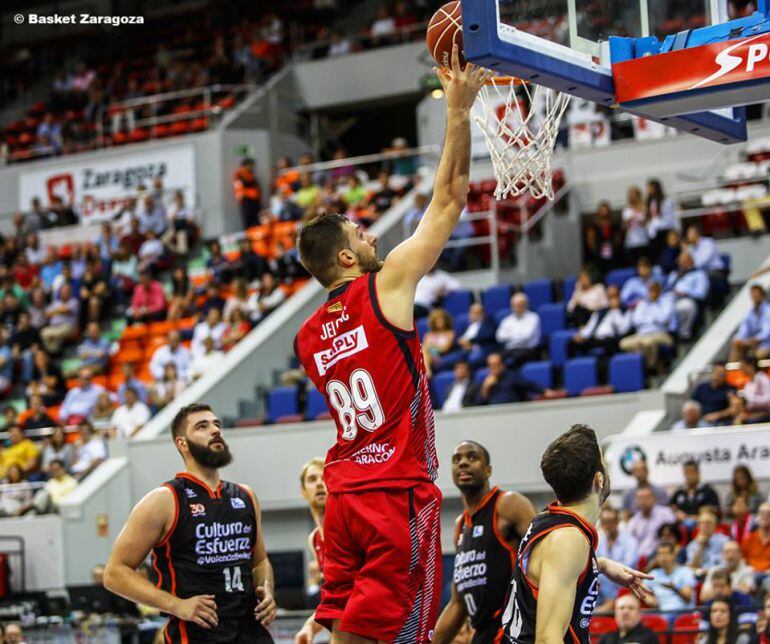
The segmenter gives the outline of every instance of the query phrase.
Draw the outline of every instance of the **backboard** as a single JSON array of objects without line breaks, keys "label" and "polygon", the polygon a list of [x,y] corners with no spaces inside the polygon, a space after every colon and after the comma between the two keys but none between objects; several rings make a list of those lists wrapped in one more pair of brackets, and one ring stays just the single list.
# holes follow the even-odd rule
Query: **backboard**
[{"label": "backboard", "polygon": [[[466,58],[477,64],[607,106],[615,106],[615,96],[609,51],[609,36],[645,37],[654,36],[659,38],[688,29],[695,29],[728,21],[727,0],[462,0],[464,50]],[[666,119],[666,125],[724,143],[746,140],[745,111],[742,107],[710,112],[700,112]]]}]

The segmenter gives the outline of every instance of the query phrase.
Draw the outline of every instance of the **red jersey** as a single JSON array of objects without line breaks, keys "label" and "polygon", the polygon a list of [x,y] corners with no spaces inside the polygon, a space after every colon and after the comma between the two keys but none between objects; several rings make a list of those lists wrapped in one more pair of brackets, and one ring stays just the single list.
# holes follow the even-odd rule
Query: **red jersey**
[{"label": "red jersey", "polygon": [[317,389],[323,393],[337,429],[337,442],[328,452],[324,469],[324,480],[331,493],[412,487],[420,482],[433,482],[436,477],[438,463],[435,450],[434,419],[420,341],[415,330],[406,331],[388,323],[379,306],[376,290],[376,272],[343,284],[330,293],[327,301],[301,327],[294,344],[295,352]]},{"label": "red jersey", "polygon": [[317,563],[319,567],[319,571],[323,574],[324,558],[324,540],[320,529],[316,528],[311,534],[313,548]]}]

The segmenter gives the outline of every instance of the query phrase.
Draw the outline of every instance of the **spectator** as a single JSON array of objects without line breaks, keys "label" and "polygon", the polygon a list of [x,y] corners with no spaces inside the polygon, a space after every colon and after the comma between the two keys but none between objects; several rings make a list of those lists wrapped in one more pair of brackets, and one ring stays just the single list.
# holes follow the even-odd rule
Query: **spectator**
[{"label": "spectator", "polygon": [[398,193],[390,186],[390,174],[387,170],[383,170],[378,173],[378,179],[379,185],[372,197],[372,202],[378,215],[380,215],[389,209],[398,199]]},{"label": "spectator", "polygon": [[67,437],[62,426],[57,423],[53,429],[53,433],[46,440],[43,450],[43,455],[41,463],[43,472],[50,475],[50,468],[53,461],[58,459],[64,463],[64,467],[68,470],[72,464],[73,454],[72,444],[67,442]]},{"label": "spectator", "polygon": [[438,304],[443,297],[461,287],[460,282],[448,273],[434,266],[418,283],[415,292],[415,317],[418,318],[426,317],[433,306]]},{"label": "spectator", "polygon": [[648,298],[639,302],[632,315],[632,323],[635,329],[635,333],[622,339],[620,343],[621,350],[628,352],[637,352],[643,354],[647,367],[652,370],[660,369],[659,354],[661,347],[670,347],[674,344],[671,334],[676,328],[676,317],[674,308],[669,298],[661,298],[661,285],[656,282],[651,282],[648,289]]},{"label": "spectator", "polygon": [[345,55],[351,53],[351,48],[350,41],[346,38],[343,35],[338,29],[334,29],[331,33],[330,43],[327,52],[327,57],[335,57]]},{"label": "spectator", "polygon": [[141,229],[141,224],[138,217],[134,217],[130,219],[128,232],[120,239],[120,245],[125,246],[130,254],[136,256],[138,253],[140,248],[146,237],[144,233]]},{"label": "spectator", "polygon": [[206,335],[202,341],[202,352],[198,354],[193,353],[193,359],[191,363],[187,374],[188,382],[193,382],[216,367],[224,358],[225,354],[220,350],[216,348],[215,340],[212,335]]},{"label": "spectator", "polygon": [[33,232],[28,235],[26,244],[25,253],[27,261],[32,265],[37,266],[43,264],[47,255],[47,250],[40,243],[40,239],[38,234]]},{"label": "spectator", "polygon": [[555,394],[552,390],[543,388],[540,384],[522,377],[517,371],[508,368],[499,353],[491,353],[487,359],[488,373],[475,393],[474,404],[479,405],[490,405],[526,401],[529,393],[551,397]]},{"label": "spectator", "polygon": [[[678,564],[686,564],[686,550],[682,545],[683,537],[680,524],[676,523],[664,523],[659,528],[657,534],[658,544],[669,544],[674,548],[675,558]],[[657,553],[650,559],[644,557],[640,559],[640,565],[646,572],[660,566],[657,557]],[[646,565],[642,566],[645,561]]]},{"label": "spectator", "polygon": [[250,332],[251,326],[243,310],[239,308],[234,308],[227,322],[227,328],[222,338],[222,346],[224,351],[228,351],[234,346]]},{"label": "spectator", "polygon": [[173,330],[168,333],[168,344],[158,347],[153,354],[150,362],[149,369],[154,380],[159,381],[163,378],[166,366],[170,363],[175,365],[178,377],[183,381],[186,377],[186,373],[191,359],[191,355],[189,350],[181,344],[181,337],[179,331]]},{"label": "spectator", "polygon": [[601,637],[599,644],[659,644],[658,636],[651,630],[641,623],[641,604],[639,599],[632,594],[620,596],[615,603],[614,613],[618,631],[607,633]]},{"label": "spectator", "polygon": [[185,387],[185,381],[179,377],[175,364],[172,361],[165,364],[162,380],[158,379],[153,385],[150,392],[150,403],[156,410],[160,410],[175,399]]},{"label": "spectator", "polygon": [[232,273],[246,280],[248,286],[256,286],[258,282],[267,268],[267,264],[264,258],[253,250],[251,242],[248,238],[240,239],[239,246],[239,257],[232,267]]},{"label": "spectator", "polygon": [[605,361],[618,352],[620,340],[630,333],[631,327],[631,314],[622,309],[620,298],[616,289],[608,289],[609,293],[608,307],[591,314],[587,321],[571,339],[568,345],[568,351],[570,355],[582,355],[593,351],[598,348],[602,349],[602,357]]},{"label": "spectator", "polygon": [[757,573],[770,574],[770,502],[765,502],[760,507],[757,517],[758,528],[745,538],[742,547],[742,552],[746,563],[754,569]]},{"label": "spectator", "polygon": [[62,130],[61,123],[56,121],[53,113],[47,112],[38,126],[36,134],[39,140],[46,139],[51,147],[53,147],[56,153],[61,152],[62,142]]},{"label": "spectator", "polygon": [[154,230],[150,229],[146,234],[145,239],[141,245],[138,252],[139,263],[138,267],[140,272],[149,271],[155,273],[161,270],[165,264],[166,249]]},{"label": "spectator", "polygon": [[666,197],[660,181],[656,179],[650,179],[647,183],[646,218],[647,224],[647,233],[655,257],[659,254],[665,244],[666,237],[669,231],[680,229],[676,204],[670,198]]},{"label": "spectator", "polygon": [[495,346],[496,342],[495,337],[496,329],[494,321],[491,316],[487,315],[482,304],[474,303],[469,307],[468,319],[469,323],[467,328],[458,340],[458,344],[461,348],[469,353],[468,358],[469,362],[475,365],[486,360],[486,356]]},{"label": "spectator", "polygon": [[109,392],[105,391],[98,396],[96,404],[88,419],[92,426],[106,438],[112,436],[112,419],[114,411],[114,406],[113,401]]},{"label": "spectator", "polygon": [[49,468],[49,477],[45,484],[44,489],[36,494],[33,504],[39,514],[51,512],[58,512],[62,500],[77,488],[77,480],[68,473],[64,462],[60,459],[55,459],[51,461]]},{"label": "spectator", "polygon": [[694,608],[694,601],[696,582],[695,576],[690,568],[686,566],[681,566],[676,563],[674,548],[671,544],[664,543],[657,546],[657,558],[659,566],[649,572],[654,578],[646,583],[653,594],[647,597],[647,603],[658,612],[662,613],[671,620],[681,611]]},{"label": "spectator", "polygon": [[22,628],[20,624],[14,622],[6,624],[3,634],[5,639],[4,640],[6,644],[25,644]]},{"label": "spectator", "polygon": [[247,316],[251,312],[248,306],[249,296],[246,281],[241,278],[236,278],[232,284],[232,294],[225,302],[223,310],[223,318],[227,321],[229,321],[234,310],[238,309]]},{"label": "spectator", "polygon": [[750,355],[745,355],[741,361],[741,368],[748,380],[738,395],[745,400],[748,421],[763,422],[770,416],[770,376],[759,368],[756,358]]},{"label": "spectator", "polygon": [[116,297],[117,302],[121,309],[125,307],[133,291],[138,280],[138,263],[136,255],[131,253],[128,247],[121,242],[112,264],[111,269],[112,276],[111,281],[111,286]]},{"label": "spectator", "polygon": [[649,487],[653,494],[655,504],[664,506],[668,504],[669,494],[661,487],[652,484],[649,480],[649,470],[646,459],[639,458],[631,465],[631,473],[637,482],[636,488],[631,488],[624,493],[622,499],[622,507],[624,515],[624,520],[628,520],[631,516],[637,512],[636,500],[637,490],[641,487]]},{"label": "spectator", "polygon": [[647,297],[650,282],[654,280],[657,281],[662,277],[660,270],[656,266],[655,270],[647,257],[641,257],[636,263],[636,268],[637,274],[626,281],[623,285],[620,292],[620,298],[624,307],[629,308],[634,308],[639,302]]},{"label": "spectator", "polygon": [[578,275],[577,282],[567,305],[567,312],[571,321],[577,326],[582,326],[586,324],[591,316],[598,311],[603,311],[609,307],[609,301],[603,283],[594,283],[591,273],[584,269]]},{"label": "spectator", "polygon": [[12,486],[4,491],[0,496],[0,518],[5,517],[15,517],[20,516],[25,513],[31,508],[32,492],[25,486],[16,484],[22,484],[27,482],[27,478],[21,467],[15,464],[7,468],[3,482]]},{"label": "spectator", "polygon": [[102,373],[106,370],[109,361],[110,343],[101,335],[101,331],[97,322],[91,322],[87,324],[86,332],[86,336],[77,349],[77,355],[84,365],[91,367],[93,374]]},{"label": "spectator", "polygon": [[726,535],[716,532],[717,526],[717,513],[705,506],[700,511],[698,517],[698,534],[687,546],[687,564],[694,569],[697,575],[710,569],[723,565],[722,556],[723,546],[730,540]]},{"label": "spectator", "polygon": [[686,400],[682,406],[682,418],[676,421],[671,428],[672,431],[711,427],[712,425],[702,417],[702,409],[699,402],[692,400]]},{"label": "spectator", "polygon": [[53,427],[57,423],[49,414],[44,406],[42,396],[35,394],[30,397],[29,409],[25,420],[22,425],[24,431],[35,429],[40,429]]},{"label": "spectator", "polygon": [[646,210],[641,189],[637,186],[630,186],[627,191],[626,206],[623,211],[622,216],[625,231],[624,246],[624,254],[629,262],[636,262],[649,253],[649,241],[645,225]]},{"label": "spectator", "polygon": [[[30,296],[30,302],[26,311],[29,315],[31,324],[34,329],[39,332],[45,325],[46,321],[46,314],[47,304],[45,291],[40,287],[32,289]],[[22,319],[21,314],[17,323],[17,332]]]},{"label": "spectator", "polygon": [[680,233],[676,230],[669,230],[666,235],[664,247],[657,256],[657,265],[664,274],[668,275],[677,268],[677,260],[682,251],[682,243]]},{"label": "spectator", "polygon": [[621,262],[623,246],[623,232],[620,226],[613,222],[612,212],[608,202],[604,201],[598,205],[595,223],[587,226],[585,230],[584,247],[584,262],[594,267],[602,277],[610,270],[617,267]]},{"label": "spectator", "polygon": [[250,315],[251,319],[254,323],[258,323],[262,320],[280,305],[287,298],[284,290],[280,288],[273,274],[266,272],[262,277],[260,289],[249,298],[249,309],[252,311]]},{"label": "spectator", "polygon": [[152,274],[147,270],[140,274],[139,282],[134,289],[131,301],[131,305],[127,312],[129,324],[137,324],[163,320],[166,312],[166,300],[162,285],[152,278]]},{"label": "spectator", "polygon": [[649,484],[639,483],[636,492],[636,499],[637,511],[628,522],[627,528],[630,534],[639,543],[638,552],[640,557],[649,558],[654,554],[658,545],[658,530],[664,523],[672,523],[676,521],[676,516],[670,507],[656,503],[655,495]]},{"label": "spectator", "polygon": [[444,309],[438,308],[432,310],[428,318],[428,330],[424,337],[422,343],[423,355],[428,377],[432,376],[434,369],[441,369],[443,358],[455,347],[455,335],[452,316]]},{"label": "spectator", "polygon": [[51,211],[54,217],[55,225],[58,226],[68,226],[75,225],[79,222],[78,217],[71,205],[64,203],[61,197],[55,195],[51,197]]},{"label": "spectator", "polygon": [[3,395],[11,389],[14,378],[14,365],[15,361],[13,355],[12,349],[9,343],[8,330],[4,327],[0,327],[0,395]]},{"label": "spectator", "polygon": [[40,450],[34,442],[24,436],[22,429],[17,423],[7,428],[8,436],[8,444],[0,454],[0,470],[7,470],[14,466],[20,467],[25,476],[37,473],[40,467]]},{"label": "spectator", "polygon": [[675,491],[670,500],[670,504],[676,512],[678,519],[687,523],[691,526],[695,524],[702,508],[708,507],[717,512],[720,507],[719,499],[715,490],[707,483],[701,484],[699,465],[695,460],[687,460],[683,466],[685,485]]},{"label": "spectator", "polygon": [[462,408],[472,406],[475,402],[475,396],[478,389],[473,386],[472,375],[468,361],[462,360],[456,363],[453,369],[455,378],[447,394],[441,409],[445,413],[458,413]]},{"label": "spectator", "polygon": [[80,440],[76,447],[71,472],[78,482],[82,480],[108,458],[107,448],[104,441],[87,420],[84,420],[79,423],[78,429],[80,434]]},{"label": "spectator", "polygon": [[753,284],[750,288],[749,292],[753,307],[747,316],[741,323],[731,343],[730,361],[739,361],[746,353],[753,353],[760,359],[770,356],[770,305],[767,301],[767,294],[764,288],[758,284]]},{"label": "spectator", "polygon": [[743,497],[747,502],[750,514],[756,514],[763,500],[763,496],[759,491],[758,485],[754,477],[752,472],[748,466],[742,464],[734,466],[730,488],[725,498],[725,506],[728,515],[736,497]]},{"label": "spectator", "polygon": [[259,225],[260,197],[260,187],[255,174],[255,163],[254,159],[248,158],[244,158],[233,176],[233,184],[235,193],[235,197],[239,204],[243,228],[246,229]]},{"label": "spectator", "polygon": [[168,312],[167,319],[171,321],[175,321],[190,315],[193,309],[193,304],[195,296],[195,290],[189,278],[185,265],[178,265],[173,268],[171,275],[171,295],[168,306]]},{"label": "spectator", "polygon": [[687,252],[682,252],[677,260],[678,270],[669,275],[666,284],[666,292],[674,297],[676,314],[678,318],[679,330],[679,336],[684,340],[689,340],[692,336],[693,327],[699,311],[704,305],[709,292],[709,281],[705,271],[694,268],[692,256]]},{"label": "spectator", "polygon": [[730,397],[736,393],[734,389],[727,384],[727,373],[724,363],[718,363],[713,364],[709,381],[700,383],[690,394],[690,399],[700,404],[704,420],[713,425],[719,425],[730,419]]},{"label": "spectator", "polygon": [[3,408],[2,425],[6,429],[13,425],[18,424],[19,420],[18,410],[12,405],[7,405]]},{"label": "spectator", "polygon": [[697,226],[691,224],[686,231],[686,242],[689,252],[692,256],[694,265],[696,269],[704,271],[710,275],[714,274],[720,277],[724,276],[725,265],[717,247],[715,240],[711,237],[702,237]]},{"label": "spectator", "polygon": [[52,354],[59,354],[64,343],[73,338],[77,332],[79,324],[80,304],[73,294],[73,290],[71,284],[64,284],[59,292],[58,296],[46,309],[47,324],[41,331],[40,335],[46,351]]},{"label": "spectator", "polygon": [[733,500],[728,510],[732,520],[729,525],[730,533],[731,537],[741,546],[745,539],[756,527],[756,523],[754,518],[749,512],[749,506],[746,496],[742,495],[738,495]]},{"label": "spectator", "polygon": [[184,192],[180,190],[175,192],[172,204],[168,212],[169,226],[163,238],[164,243],[170,247],[175,254],[182,256],[186,256],[196,235],[195,216],[193,210],[186,205]]},{"label": "spectator", "polygon": [[[601,528],[599,532],[599,541],[596,550],[596,556],[609,558],[631,568],[636,568],[638,561],[638,543],[624,528],[620,528],[620,512],[606,504],[601,513]],[[597,605],[610,608],[612,603],[621,587],[603,576],[600,583]]]},{"label": "spectator", "polygon": [[210,281],[206,287],[205,296],[203,303],[200,307],[200,315],[204,317],[207,315],[210,309],[215,308],[219,311],[220,315],[223,311],[226,303],[220,292],[219,282],[214,281]]},{"label": "spectator", "polygon": [[137,391],[133,387],[129,386],[124,390],[125,402],[115,410],[111,422],[111,424],[115,431],[115,435],[122,440],[128,440],[141,429],[149,420],[151,415],[149,407],[143,402],[139,400]]},{"label": "spectator", "polygon": [[34,352],[32,376],[27,388],[28,397],[34,394],[41,395],[46,406],[56,405],[64,398],[66,391],[65,381],[59,367],[53,363],[50,355],[40,348]]},{"label": "spectator", "polygon": [[392,43],[396,30],[396,22],[394,17],[389,14],[387,6],[383,4],[378,9],[376,18],[372,24],[370,30],[370,34],[373,40],[374,46],[380,46]]},{"label": "spectator", "polygon": [[718,590],[713,585],[716,579],[720,578],[730,589],[747,596],[752,594],[755,589],[755,570],[743,561],[740,547],[737,542],[729,540],[722,546],[722,559],[723,567],[711,568],[707,574],[700,593],[700,602],[705,603],[716,597],[723,596],[724,589]]},{"label": "spectator", "polygon": [[539,316],[530,310],[527,296],[523,293],[516,293],[511,299],[511,306],[512,312],[501,320],[496,331],[496,340],[503,346],[506,365],[516,368],[527,361],[537,360],[538,356],[538,350],[541,340],[541,325]]},{"label": "spectator", "polygon": [[147,403],[148,399],[148,391],[146,385],[135,376],[136,367],[133,363],[123,362],[122,369],[123,381],[118,388],[117,393],[117,399],[119,404],[124,404],[126,401],[126,392],[128,388],[133,388],[141,402]]},{"label": "spectator", "polygon": [[94,265],[93,261],[89,260],[86,265],[79,290],[81,313],[81,318],[86,322],[100,322],[104,316],[106,308],[105,304],[109,297],[109,288],[107,282],[101,273],[101,267]]},{"label": "spectator", "polygon": [[109,265],[119,248],[120,243],[118,237],[114,234],[111,222],[104,222],[101,227],[101,233],[96,243],[99,251],[99,257],[104,264]]},{"label": "spectator", "polygon": [[737,616],[735,610],[735,606],[730,600],[720,598],[712,601],[709,612],[708,632],[699,636],[696,644],[752,644],[752,638],[748,633],[739,632]]},{"label": "spectator", "polygon": [[79,371],[79,385],[73,388],[68,391],[60,408],[59,415],[61,420],[66,423],[72,423],[74,419],[85,419],[91,414],[101,393],[106,391],[104,387],[98,384],[93,384],[93,374],[90,367],[81,367]]},{"label": "spectator", "polygon": [[415,195],[412,207],[408,210],[404,216],[404,223],[406,228],[411,232],[415,230],[427,208],[428,200],[428,196],[421,192],[417,192]]},{"label": "spectator", "polygon": [[770,595],[767,595],[765,599],[763,609],[760,613],[756,629],[758,637],[758,644],[770,644]]},{"label": "spectator", "polygon": [[197,324],[194,329],[193,334],[191,351],[193,359],[205,353],[204,342],[205,338],[212,337],[215,348],[221,348],[222,342],[222,338],[227,329],[226,325],[221,319],[221,314],[217,308],[210,308],[205,320]]}]

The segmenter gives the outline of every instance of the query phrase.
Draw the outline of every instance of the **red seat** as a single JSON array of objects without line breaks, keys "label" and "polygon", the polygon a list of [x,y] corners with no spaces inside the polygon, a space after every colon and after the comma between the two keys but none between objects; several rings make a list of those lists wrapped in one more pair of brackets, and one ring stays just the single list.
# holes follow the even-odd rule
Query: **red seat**
[{"label": "red seat", "polygon": [[668,630],[668,620],[660,614],[643,614],[641,620],[644,625],[658,634],[665,634]]},{"label": "red seat", "polygon": [[275,421],[276,424],[283,424],[296,423],[303,422],[304,418],[301,414],[289,414],[282,416],[278,417]]},{"label": "red seat", "polygon": [[599,386],[588,387],[582,390],[580,394],[581,397],[593,396],[604,395],[608,395],[614,393],[614,388],[610,385],[605,385]]},{"label": "red seat", "polygon": [[591,635],[600,635],[612,632],[618,629],[614,617],[606,616],[594,616],[591,620],[589,628]]},{"label": "red seat", "polygon": [[673,626],[674,633],[670,639],[671,644],[695,644],[698,638],[701,620],[701,615],[697,613],[679,615],[675,620]]},{"label": "red seat", "polygon": [[233,427],[239,428],[260,426],[263,424],[263,420],[260,418],[254,417],[256,418],[247,418],[236,420]]}]

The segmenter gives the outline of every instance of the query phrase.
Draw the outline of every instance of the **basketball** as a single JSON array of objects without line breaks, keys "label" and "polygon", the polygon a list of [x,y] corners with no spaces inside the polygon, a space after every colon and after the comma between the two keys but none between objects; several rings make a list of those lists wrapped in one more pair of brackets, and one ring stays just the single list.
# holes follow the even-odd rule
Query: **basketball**
[{"label": "basketball", "polygon": [[464,68],[465,62],[463,54],[462,17],[460,0],[454,0],[445,4],[435,12],[430,21],[427,30],[426,39],[428,50],[439,65],[446,67],[451,66],[452,47],[456,43],[459,48],[460,65]]}]

